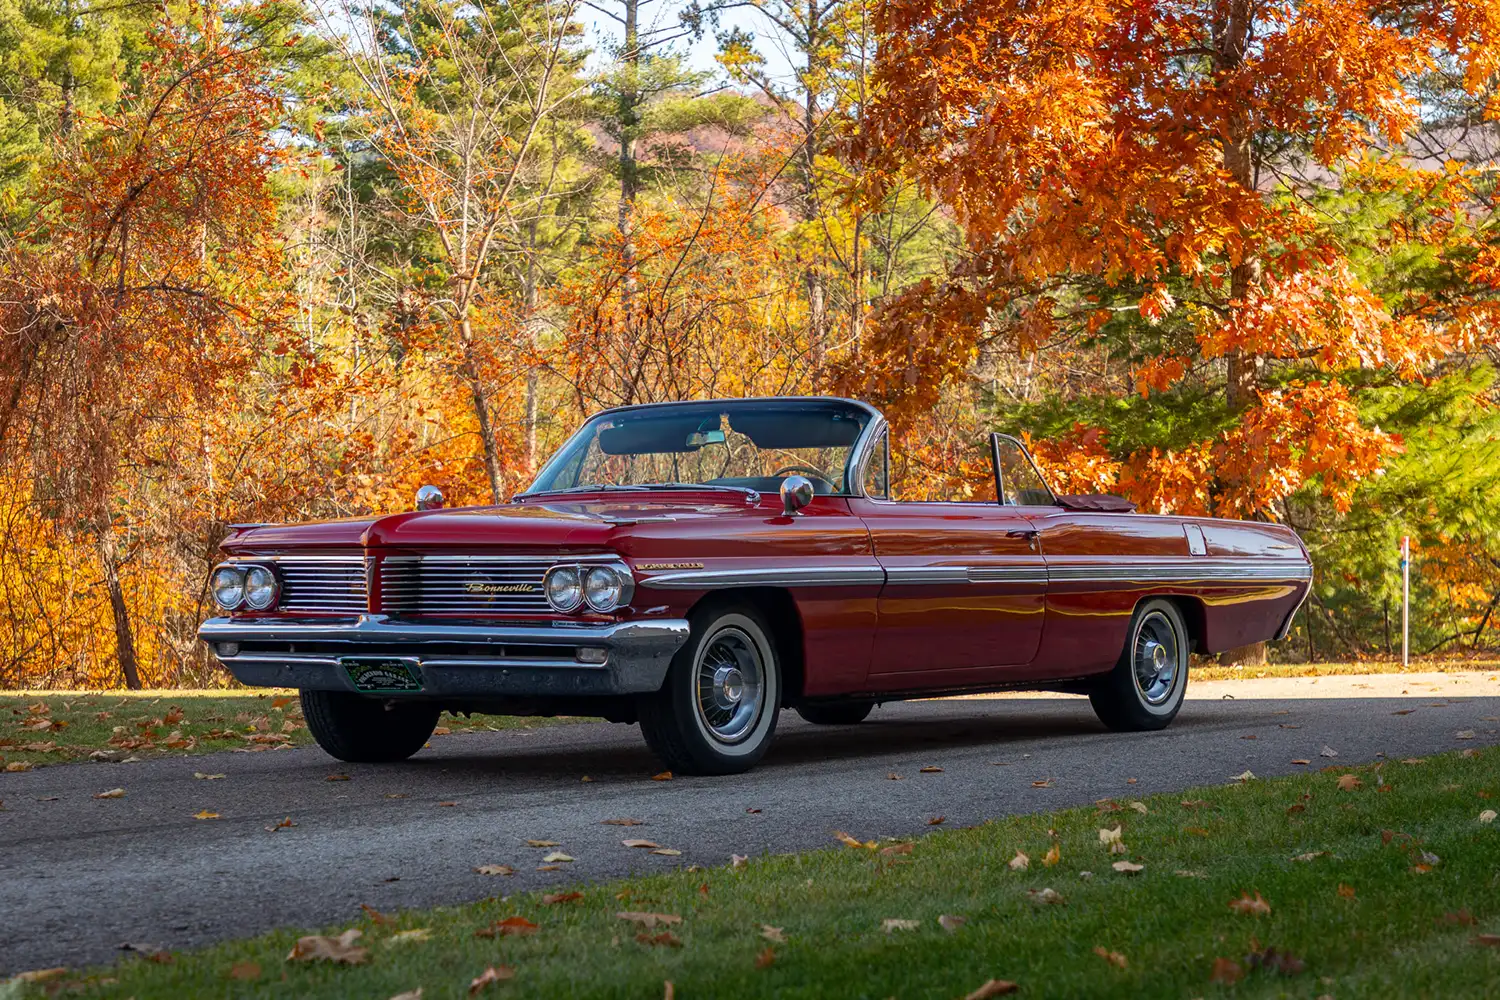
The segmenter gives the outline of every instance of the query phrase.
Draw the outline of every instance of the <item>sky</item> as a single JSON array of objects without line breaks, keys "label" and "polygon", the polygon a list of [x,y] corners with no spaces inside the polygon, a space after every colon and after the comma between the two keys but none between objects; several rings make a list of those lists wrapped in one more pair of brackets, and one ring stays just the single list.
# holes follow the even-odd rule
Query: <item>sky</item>
[{"label": "sky", "polygon": [[[766,58],[768,71],[779,83],[789,83],[792,78],[790,55],[774,26],[755,10],[746,6],[724,11],[719,18],[719,31],[727,31],[736,26],[755,37],[757,50]],[[589,42],[594,51],[589,66],[600,67],[606,59],[611,46],[618,45],[622,32],[621,24],[601,11],[623,14],[623,4],[618,0],[592,0],[580,6],[580,14]],[[718,47],[711,28],[706,28],[704,37],[696,42],[688,36],[675,43],[674,48],[685,56],[688,68],[714,74],[714,81],[722,85],[726,78],[713,58]],[[678,21],[678,12],[686,5],[678,0],[642,0],[641,23],[643,32],[647,27],[666,29],[663,34],[670,34]]]}]

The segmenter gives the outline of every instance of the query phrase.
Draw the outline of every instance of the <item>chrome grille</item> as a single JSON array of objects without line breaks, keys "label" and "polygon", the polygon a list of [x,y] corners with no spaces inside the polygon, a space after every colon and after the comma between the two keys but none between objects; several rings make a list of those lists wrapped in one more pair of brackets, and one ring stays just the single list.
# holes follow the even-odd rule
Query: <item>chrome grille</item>
[{"label": "chrome grille", "polygon": [[281,610],[293,612],[325,612],[362,613],[368,611],[368,594],[365,563],[363,556],[347,557],[281,557],[275,561],[281,579],[282,594],[279,606]]},{"label": "chrome grille", "polygon": [[549,614],[550,610],[542,586],[545,572],[559,560],[546,557],[500,557],[428,556],[424,557],[388,557],[382,561],[380,570],[382,610],[388,614],[450,613],[505,614]]}]

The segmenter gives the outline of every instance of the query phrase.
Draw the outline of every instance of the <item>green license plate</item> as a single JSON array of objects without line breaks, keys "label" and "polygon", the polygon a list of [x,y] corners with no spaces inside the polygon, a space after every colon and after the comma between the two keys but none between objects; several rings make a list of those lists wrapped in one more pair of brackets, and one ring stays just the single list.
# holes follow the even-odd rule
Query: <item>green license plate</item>
[{"label": "green license plate", "polygon": [[340,662],[356,688],[360,692],[383,693],[416,692],[422,689],[418,661],[414,658],[388,657],[342,657]]}]

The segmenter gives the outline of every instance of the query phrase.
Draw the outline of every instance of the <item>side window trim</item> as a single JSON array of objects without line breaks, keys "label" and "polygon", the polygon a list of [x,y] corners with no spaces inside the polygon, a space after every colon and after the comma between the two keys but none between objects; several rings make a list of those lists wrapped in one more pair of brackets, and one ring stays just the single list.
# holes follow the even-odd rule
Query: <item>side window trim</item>
[{"label": "side window trim", "polygon": [[[1040,471],[1025,445],[1018,439],[1011,435],[994,432],[990,435],[991,447],[991,455],[996,485],[998,502],[1003,506],[1007,505],[1003,481],[1000,445],[1001,440],[1010,441],[1031,468],[1036,478],[1051,499],[1051,505],[1057,505],[1057,495]],[[1013,507],[1021,504],[1008,504]]]}]

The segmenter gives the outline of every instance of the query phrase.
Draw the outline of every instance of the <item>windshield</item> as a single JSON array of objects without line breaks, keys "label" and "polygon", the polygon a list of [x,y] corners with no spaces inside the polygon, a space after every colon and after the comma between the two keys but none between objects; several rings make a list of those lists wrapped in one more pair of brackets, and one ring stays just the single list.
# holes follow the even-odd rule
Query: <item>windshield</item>
[{"label": "windshield", "polygon": [[543,469],[528,492],[653,485],[706,485],[775,493],[788,475],[807,476],[817,494],[847,494],[853,448],[873,416],[864,408],[838,400],[748,400],[710,403],[669,404],[600,415],[585,425]]}]

